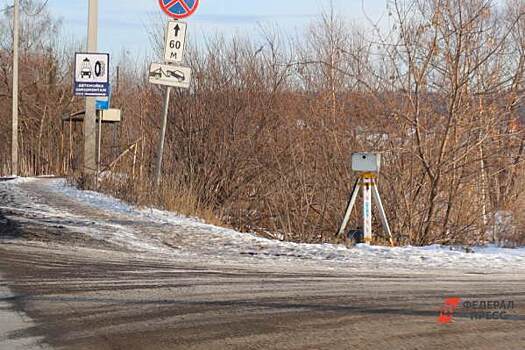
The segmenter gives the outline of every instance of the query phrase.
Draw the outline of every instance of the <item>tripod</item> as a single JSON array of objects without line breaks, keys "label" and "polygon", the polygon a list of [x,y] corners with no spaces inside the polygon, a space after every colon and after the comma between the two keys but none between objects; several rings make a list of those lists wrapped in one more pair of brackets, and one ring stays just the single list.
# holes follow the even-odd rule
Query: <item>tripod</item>
[{"label": "tripod", "polygon": [[379,214],[384,230],[388,234],[391,245],[394,246],[392,234],[381,199],[377,186],[377,175],[374,173],[361,173],[354,186],[351,197],[348,203],[344,219],[338,232],[339,237],[343,235],[350,219],[351,214],[361,187],[363,190],[363,227],[364,239],[366,244],[371,244],[373,236],[372,233],[372,195],[377,203]]}]

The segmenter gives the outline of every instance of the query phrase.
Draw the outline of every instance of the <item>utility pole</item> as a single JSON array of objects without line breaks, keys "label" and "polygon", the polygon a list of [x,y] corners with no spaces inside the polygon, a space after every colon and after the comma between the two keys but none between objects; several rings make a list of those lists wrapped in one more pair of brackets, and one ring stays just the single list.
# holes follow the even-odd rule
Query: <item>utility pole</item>
[{"label": "utility pole", "polygon": [[[96,173],[97,168],[96,159],[96,134],[97,130],[96,125],[96,97],[86,97],[85,106],[84,131],[84,166],[83,173],[85,177],[89,178],[88,183],[90,187],[93,183],[93,177]],[[94,54],[97,50],[98,18],[98,0],[89,0],[88,30],[87,43],[87,51]]]},{"label": "utility pole", "polygon": [[13,36],[13,72],[12,95],[12,163],[11,167],[12,175],[17,176],[18,174],[18,104],[19,82],[19,0],[14,0]]}]

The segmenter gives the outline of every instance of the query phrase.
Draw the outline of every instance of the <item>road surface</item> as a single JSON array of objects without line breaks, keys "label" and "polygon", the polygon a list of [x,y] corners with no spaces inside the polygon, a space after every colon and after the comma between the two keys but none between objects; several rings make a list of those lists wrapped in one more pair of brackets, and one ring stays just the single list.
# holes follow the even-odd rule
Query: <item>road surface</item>
[{"label": "road surface", "polygon": [[[156,220],[109,208],[62,192],[55,179],[36,179],[15,184],[0,183],[0,349],[186,349],[389,349],[506,349],[521,350],[525,348],[525,272],[520,259],[482,265],[485,259],[446,264],[426,264],[424,255],[417,263],[396,256],[390,259],[377,258],[337,261],[325,256],[315,259],[294,250],[274,250],[254,239],[243,240],[208,232],[203,226]],[[514,306],[506,320],[472,320],[466,309],[458,309],[452,322],[444,325],[436,322],[444,299],[455,295],[465,300],[509,300]]]}]

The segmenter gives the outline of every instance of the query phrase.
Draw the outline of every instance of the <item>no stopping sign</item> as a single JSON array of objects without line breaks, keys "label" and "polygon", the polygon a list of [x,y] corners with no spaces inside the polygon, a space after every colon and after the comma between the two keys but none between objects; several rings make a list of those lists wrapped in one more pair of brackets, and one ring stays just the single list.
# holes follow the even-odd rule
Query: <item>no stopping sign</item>
[{"label": "no stopping sign", "polygon": [[159,0],[159,4],[162,10],[169,16],[176,19],[181,19],[186,18],[194,14],[197,9],[199,5],[199,0]]}]

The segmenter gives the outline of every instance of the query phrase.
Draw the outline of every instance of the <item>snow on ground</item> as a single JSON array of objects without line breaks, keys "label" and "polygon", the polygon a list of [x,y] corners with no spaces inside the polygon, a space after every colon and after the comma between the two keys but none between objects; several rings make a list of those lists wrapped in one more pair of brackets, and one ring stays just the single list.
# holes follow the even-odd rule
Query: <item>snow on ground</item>
[{"label": "snow on ground", "polygon": [[[86,229],[86,233],[97,236],[96,229],[102,231],[98,237],[143,251],[154,251],[158,254],[178,256],[188,255],[205,257],[217,261],[247,259],[275,264],[279,264],[285,261],[304,264],[311,264],[337,268],[360,268],[364,266],[370,269],[423,270],[430,267],[434,269],[448,268],[465,270],[475,272],[496,271],[515,272],[519,270],[525,271],[525,248],[507,249],[494,246],[473,248],[470,254],[458,247],[448,247],[435,245],[427,247],[387,247],[360,245],[350,248],[341,245],[325,244],[301,244],[272,240],[206,224],[199,220],[156,209],[141,209],[100,193],[79,190],[69,185],[62,179],[47,181],[49,189],[90,206],[143,223],[145,233],[135,226],[110,224],[98,225]],[[174,233],[173,243],[177,247],[169,248],[163,243],[165,236]],[[0,186],[16,186],[30,180],[18,180],[2,183]]]},{"label": "snow on ground", "polygon": [[[28,184],[39,180],[36,178],[18,178],[0,183],[0,208],[9,213],[4,215],[7,219],[11,218],[26,224],[36,225],[40,225],[44,224],[55,227],[59,227],[67,231],[85,234],[96,240],[105,241],[121,246],[140,251],[152,251],[158,249],[158,245],[149,243],[145,240],[140,240],[135,236],[134,231],[123,225],[114,224],[107,222],[94,222],[91,218],[80,215],[76,215],[70,212],[66,212],[60,208],[55,208],[49,205],[43,195],[31,191],[27,191],[19,185]],[[9,194],[7,204],[3,203],[1,190],[11,187],[11,191],[4,191],[4,195]],[[67,186],[63,179],[51,180],[57,183],[65,187]],[[51,188],[58,192],[62,191]],[[16,202],[16,206],[11,204]]]},{"label": "snow on ground", "polygon": [[0,177],[0,182],[9,182],[9,184],[13,185],[26,183],[29,182],[37,180],[34,178],[30,178],[11,176],[13,177]]}]

